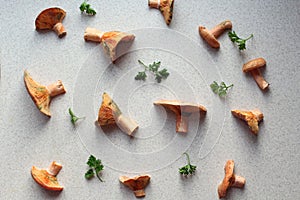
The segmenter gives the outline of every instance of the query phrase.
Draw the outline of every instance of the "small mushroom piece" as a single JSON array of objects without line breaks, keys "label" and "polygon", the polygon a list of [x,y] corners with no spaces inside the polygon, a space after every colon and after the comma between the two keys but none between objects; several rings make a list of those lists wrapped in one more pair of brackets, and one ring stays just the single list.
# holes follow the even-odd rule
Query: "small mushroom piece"
[{"label": "small mushroom piece", "polygon": [[61,38],[65,36],[67,32],[66,31],[62,23],[63,20],[66,15],[66,13],[63,9],[55,7],[51,8],[49,8],[42,11],[37,17],[35,21],[36,30],[54,30],[57,34],[59,38]]},{"label": "small mushroom piece", "polygon": [[97,29],[88,27],[85,31],[84,36],[85,41],[90,41],[97,42],[102,44],[103,48],[110,57],[113,63],[118,57],[119,57],[126,53],[128,49],[132,44],[135,38],[136,37],[132,34],[127,33],[118,31],[105,32],[98,30]]},{"label": "small mushroom piece", "polygon": [[139,175],[141,176],[136,176],[132,178],[126,177],[128,176],[123,176],[119,177],[120,182],[121,182],[125,185],[129,187],[134,193],[136,197],[143,197],[145,196],[145,192],[144,190],[146,186],[147,186],[149,182],[151,177],[148,175]]},{"label": "small mushroom piece", "polygon": [[50,165],[48,169],[41,169],[34,166],[33,166],[31,170],[31,174],[34,180],[42,187],[48,190],[56,191],[60,191],[63,190],[63,186],[60,185],[56,177],[62,167],[62,165],[54,161],[50,164]]},{"label": "small mushroom piece", "polygon": [[247,122],[249,129],[256,135],[257,135],[259,130],[259,126],[258,126],[260,121],[263,120],[264,115],[263,114],[260,110],[256,109],[254,110],[249,110],[251,111],[243,110],[233,110],[231,111],[233,115]]},{"label": "small mushroom piece", "polygon": [[218,192],[219,198],[223,198],[226,196],[227,190],[231,187],[235,187],[240,188],[244,187],[246,181],[244,177],[238,176],[234,174],[234,161],[232,160],[228,160],[226,163],[224,168],[225,174],[224,178],[222,182],[218,187]]},{"label": "small mushroom piece", "polygon": [[263,58],[258,58],[251,60],[244,64],[242,69],[244,73],[250,72],[257,84],[262,90],[265,90],[267,87],[268,89],[269,84],[263,77],[261,74],[259,69],[266,66],[266,60]]},{"label": "small mushroom piece", "polygon": [[148,5],[149,7],[159,9],[161,12],[167,25],[169,25],[171,23],[172,17],[173,12],[174,0],[148,0]]},{"label": "small mushroom piece", "polygon": [[124,116],[121,111],[117,105],[111,98],[107,93],[103,93],[102,98],[102,103],[98,113],[98,125],[103,126],[117,124],[118,127],[124,132],[131,136],[132,136],[133,132],[138,129],[138,124],[134,121],[131,119]]},{"label": "small mushroom piece", "polygon": [[199,26],[199,33],[202,38],[212,47],[215,48],[219,48],[220,46],[220,44],[217,39],[224,31],[232,28],[232,24],[231,21],[227,20],[225,20],[216,26],[211,30],[207,30],[206,27],[202,26]]},{"label": "small mushroom piece", "polygon": [[191,103],[179,102],[181,101],[173,100],[160,100],[155,102],[154,101],[154,105],[160,105],[167,109],[168,109],[174,112],[176,116],[176,132],[187,133],[188,131],[188,120],[189,116],[193,113],[198,113],[202,112],[206,113],[207,109],[204,106]]},{"label": "small mushroom piece", "polygon": [[26,88],[29,94],[39,110],[44,114],[49,117],[51,117],[50,110],[49,106],[52,99],[54,97],[58,95],[62,94],[66,92],[64,86],[60,80],[59,80],[55,83],[51,84],[47,86],[42,85],[33,80],[27,70],[25,70],[24,73],[24,80]]}]

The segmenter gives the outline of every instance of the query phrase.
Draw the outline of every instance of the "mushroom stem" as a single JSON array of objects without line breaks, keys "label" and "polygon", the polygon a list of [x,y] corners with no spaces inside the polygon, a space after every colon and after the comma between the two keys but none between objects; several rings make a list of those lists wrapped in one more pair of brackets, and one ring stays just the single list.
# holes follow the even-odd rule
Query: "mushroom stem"
[{"label": "mushroom stem", "polygon": [[50,164],[50,165],[47,170],[48,173],[54,176],[56,176],[62,168],[62,165],[54,161]]},{"label": "mushroom stem", "polygon": [[154,8],[159,8],[160,6],[160,0],[148,0],[148,3],[149,7]]},{"label": "mushroom stem", "polygon": [[226,20],[222,22],[216,26],[212,29],[210,31],[212,35],[214,35],[215,38],[218,38],[224,31],[232,28],[232,24],[230,20]]},{"label": "mushroom stem", "polygon": [[264,78],[261,74],[261,73],[259,69],[255,69],[251,71],[251,74],[259,87],[263,90],[266,90],[264,89],[268,88],[269,84]]},{"label": "mushroom stem", "polygon": [[55,83],[51,84],[46,87],[48,89],[49,93],[50,96],[53,97],[54,97],[58,95],[63,94],[66,92],[61,80],[59,80]]},{"label": "mushroom stem", "polygon": [[126,133],[131,136],[134,131],[138,128],[138,124],[136,122],[131,119],[126,117],[122,114],[117,118],[116,123],[119,127],[120,129]]},{"label": "mushroom stem", "polygon": [[60,22],[56,24],[55,24],[53,28],[53,29],[57,34],[59,37],[60,38],[64,37],[65,36],[67,32],[66,32],[65,28],[61,22]]},{"label": "mushroom stem", "polygon": [[136,197],[145,197],[146,194],[145,193],[144,189],[139,189],[141,190],[135,190],[134,193]]},{"label": "mushroom stem", "polygon": [[188,124],[189,116],[191,116],[183,113],[181,115],[179,114],[177,115],[176,124],[176,132],[187,133],[188,131]]},{"label": "mushroom stem", "polygon": [[102,37],[104,33],[104,32],[101,31],[94,28],[87,27],[84,34],[84,38],[86,41],[90,41],[99,42],[99,44],[102,40]]},{"label": "mushroom stem", "polygon": [[235,178],[233,183],[232,186],[233,187],[239,188],[243,188],[245,184],[246,180],[244,177],[238,176],[233,177]]}]

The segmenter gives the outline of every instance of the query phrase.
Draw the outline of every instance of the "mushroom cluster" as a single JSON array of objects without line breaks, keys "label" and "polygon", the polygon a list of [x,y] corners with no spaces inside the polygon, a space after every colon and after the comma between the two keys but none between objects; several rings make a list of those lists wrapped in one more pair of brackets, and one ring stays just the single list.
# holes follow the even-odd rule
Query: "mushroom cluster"
[{"label": "mushroom cluster", "polygon": [[[96,29],[88,27],[84,33],[84,40],[100,43],[109,56],[112,62],[116,61],[121,56],[122,56],[131,45],[135,38],[133,34],[117,31],[104,32]],[[49,117],[51,116],[50,110],[49,106],[52,98],[66,92],[64,86],[60,80],[47,86],[42,85],[32,79],[26,69],[24,72],[24,80],[27,91],[38,108],[42,113]],[[124,116],[118,106],[107,93],[103,93],[102,98],[102,103],[98,113],[97,122],[99,126],[116,125],[124,132],[130,136],[138,129],[138,124],[133,120]],[[176,132],[187,133],[189,118],[193,113],[205,114],[207,110],[204,106],[192,103],[183,102],[176,100],[160,100],[154,102],[154,105],[160,105],[176,114]],[[63,9],[56,7],[43,10],[37,17],[35,21],[36,31],[47,30],[54,30],[60,39],[67,34],[62,22],[67,14]],[[33,166],[31,170],[31,174],[34,180],[42,187],[49,190],[58,191],[63,190],[56,177],[63,166],[53,161],[47,169],[41,169]],[[234,174],[234,160],[228,160],[224,166],[225,175],[223,181],[218,187],[218,192],[219,198],[225,198],[228,188],[233,187],[243,188],[245,184],[245,178]],[[210,30],[203,26],[199,26],[198,30],[201,37],[213,48],[220,48],[220,44],[217,38],[227,30],[232,29],[232,24],[230,20],[225,20]],[[261,111],[257,110],[231,110],[233,115],[245,121],[253,134],[257,135],[259,131],[259,124],[263,119],[264,115]],[[119,177],[119,181],[131,189],[134,193],[136,197],[145,197],[145,188],[149,183],[151,177],[148,175],[140,175],[132,178],[125,176]],[[259,69],[266,66],[266,61],[262,58],[256,58],[244,64],[242,70],[246,73],[250,72],[259,87],[263,90],[268,88],[269,84],[260,73]],[[173,12],[174,0],[148,0],[148,7],[155,8],[160,10],[167,25],[171,23]],[[188,162],[191,167],[188,156]]]}]

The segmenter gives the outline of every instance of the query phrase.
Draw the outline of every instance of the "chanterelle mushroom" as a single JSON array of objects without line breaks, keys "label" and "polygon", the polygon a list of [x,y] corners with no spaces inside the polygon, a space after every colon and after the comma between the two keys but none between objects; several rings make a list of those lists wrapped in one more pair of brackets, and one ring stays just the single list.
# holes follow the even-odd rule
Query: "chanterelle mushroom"
[{"label": "chanterelle mushroom", "polygon": [[181,101],[173,100],[160,100],[153,103],[156,105],[160,105],[167,109],[171,110],[172,111],[176,114],[176,132],[180,132],[184,133],[188,132],[188,120],[189,116],[193,113],[198,113],[202,112],[206,113],[207,109],[204,106],[191,103],[179,102]]},{"label": "chanterelle mushroom", "polygon": [[62,167],[62,165],[57,163],[58,162],[53,161],[50,165],[48,169],[40,169],[34,166],[33,166],[31,170],[31,174],[34,180],[42,187],[48,190],[56,191],[60,191],[63,190],[63,186],[60,185],[56,177]]},{"label": "chanterelle mushroom", "polygon": [[259,130],[259,126],[258,126],[260,121],[263,120],[263,114],[260,110],[256,109],[254,110],[248,110],[250,111],[244,110],[233,110],[231,111],[233,115],[247,122],[249,129],[256,135],[257,135]]},{"label": "chanterelle mushroom", "polygon": [[98,119],[97,121],[100,126],[110,125],[117,124],[120,129],[124,132],[131,136],[132,136],[133,133],[138,127],[137,123],[131,119],[128,118],[123,115],[121,111],[117,105],[111,98],[107,93],[103,93],[102,98],[102,103],[98,113]]},{"label": "chanterelle mushroom", "polygon": [[103,32],[94,28],[87,27],[84,34],[84,38],[87,42],[88,41],[98,42],[102,44],[103,48],[109,55],[113,63],[118,57],[119,57],[125,53],[126,51],[131,45],[135,38],[136,37],[132,34],[121,32],[119,31]]},{"label": "chanterelle mushroom", "polygon": [[62,94],[66,92],[64,87],[61,81],[59,80],[55,83],[51,84],[47,86],[42,85],[33,80],[31,76],[29,74],[27,70],[25,70],[24,73],[24,80],[26,88],[29,94],[39,110],[44,114],[49,117],[51,117],[50,110],[49,106],[50,106],[51,99],[56,96]]},{"label": "chanterelle mushroom", "polygon": [[231,21],[227,20],[226,20],[215,26],[212,30],[208,30],[203,26],[199,26],[199,33],[202,38],[212,47],[215,48],[219,48],[220,46],[220,44],[217,39],[224,31],[232,28],[232,24]]},{"label": "chanterelle mushroom", "polygon": [[263,58],[258,58],[251,60],[243,65],[243,69],[242,67],[243,72],[250,72],[253,77],[255,80],[258,86],[263,90],[267,88],[268,88],[269,84],[263,77],[261,74],[259,69],[266,66],[266,60]]},{"label": "chanterelle mushroom", "polygon": [[53,8],[49,8],[42,11],[37,17],[35,21],[36,30],[54,30],[60,38],[64,37],[66,34],[67,33],[62,23],[63,20],[66,15],[66,13],[63,9],[55,7]]},{"label": "chanterelle mushroom", "polygon": [[145,192],[144,189],[148,184],[150,180],[151,177],[148,175],[141,175],[139,176],[135,176],[137,177],[130,178],[126,176],[122,176],[119,178],[120,182],[121,182],[125,185],[129,187],[134,193],[136,197],[143,197],[145,196]]},{"label": "chanterelle mushroom", "polygon": [[238,176],[234,174],[234,161],[232,160],[228,160],[224,168],[225,174],[224,178],[222,182],[218,187],[218,192],[219,198],[223,198],[226,196],[227,190],[231,187],[235,187],[240,188],[244,187],[246,181],[244,177]]},{"label": "chanterelle mushroom", "polygon": [[164,17],[164,19],[167,25],[169,25],[171,23],[173,11],[174,0],[148,0],[148,3],[149,7],[154,8],[155,8],[159,9]]}]

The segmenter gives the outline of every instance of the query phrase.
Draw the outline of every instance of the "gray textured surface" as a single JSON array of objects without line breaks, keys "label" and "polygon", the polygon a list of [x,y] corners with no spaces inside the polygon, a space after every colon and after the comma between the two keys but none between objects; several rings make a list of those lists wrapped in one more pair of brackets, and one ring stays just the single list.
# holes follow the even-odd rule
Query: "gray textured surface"
[{"label": "gray textured surface", "polygon": [[[300,1],[188,1],[176,1],[173,18],[170,28],[166,26],[158,10],[148,8],[147,1],[89,1],[98,12],[95,17],[87,17],[79,13],[80,1],[13,1],[8,1],[0,8],[1,30],[0,130],[1,136],[1,182],[0,199],[134,199],[133,193],[118,182],[119,175],[136,175],[132,172],[143,173],[142,166],[152,177],[151,182],[146,189],[146,199],[217,199],[217,186],[223,177],[223,168],[227,159],[234,159],[236,163],[236,172],[246,178],[247,182],[244,189],[233,189],[229,191],[227,199],[299,199],[300,155],[299,89],[300,25]],[[198,64],[197,58],[189,59],[183,55],[190,53],[180,41],[166,38],[166,48],[177,42],[183,52],[182,58],[174,56],[174,51],[162,51],[161,61],[173,72],[168,79],[160,85],[154,84],[150,76],[145,84],[133,80],[134,74],[139,70],[138,65],[132,66],[140,58],[149,63],[161,56],[153,45],[152,49],[134,51],[125,56],[114,67],[109,65],[102,51],[97,45],[83,41],[83,32],[88,25],[105,31],[116,30],[129,31],[146,28],[162,28],[174,30],[174,35],[183,35],[200,51],[189,54],[204,56]],[[174,115],[150,104],[153,97],[159,98],[158,94],[168,97],[178,96],[187,100],[199,102],[208,107],[207,116],[198,124],[191,121],[191,129],[197,128],[186,136],[176,134],[174,130]],[[141,126],[136,139],[130,139],[116,130],[105,131],[94,127],[101,94],[105,90],[110,93],[126,114],[136,119]],[[39,82],[47,84],[58,79],[63,80],[67,93],[54,99],[51,106],[53,118],[49,119],[40,114],[26,92],[23,81],[23,69],[27,69]],[[197,28],[200,24],[210,28],[225,19],[232,19],[234,30],[244,37],[253,32],[254,36],[247,44],[247,51],[239,52],[226,35],[220,36],[221,47],[218,51],[212,50],[199,37]],[[41,34],[35,31],[34,22],[36,16],[42,9],[58,5],[67,11],[67,16],[63,22],[68,32],[66,38],[60,39],[52,32]],[[63,164],[63,168],[57,177],[65,189],[60,193],[54,193],[43,190],[30,177],[30,166],[46,167],[53,159]],[[241,68],[243,63],[255,57],[264,57],[267,61],[267,68],[262,73],[271,84],[269,92],[262,92],[251,77],[243,74]],[[236,108],[250,109],[259,107],[265,115],[265,119],[260,126],[261,130],[258,137],[251,135],[245,124],[231,115],[229,110]],[[101,183],[95,179],[88,181],[83,178],[89,153],[95,154],[102,159],[106,167],[102,175],[105,182]],[[208,85],[214,79],[223,80],[227,83],[235,83],[226,100],[221,100],[209,90]],[[188,179],[180,177],[177,169],[185,163],[185,158],[179,155],[186,150],[191,154],[192,162],[198,166],[196,174]],[[76,130],[69,121],[67,110],[71,105],[80,114],[87,116],[86,120],[79,123]],[[133,48],[155,39],[150,34],[142,39],[136,38]],[[117,154],[112,144],[130,153],[128,158]],[[90,61],[92,70],[85,75],[80,74]],[[85,80],[96,80],[94,85],[81,85]],[[161,152],[160,156],[149,159],[155,151]],[[83,97],[77,91],[86,91],[91,93]],[[139,151],[143,152],[146,161],[140,159]],[[180,143],[185,140],[189,143],[187,148]],[[175,153],[163,151],[168,148],[174,149]],[[171,30],[153,29],[163,33]],[[196,95],[189,93],[189,89],[194,91]],[[125,166],[132,166],[127,172]],[[98,62],[107,63],[102,67]],[[189,85],[181,84],[188,80]],[[152,171],[148,166],[154,166]]]}]

